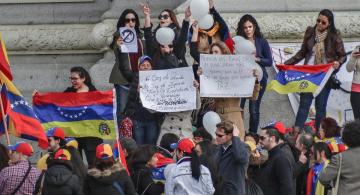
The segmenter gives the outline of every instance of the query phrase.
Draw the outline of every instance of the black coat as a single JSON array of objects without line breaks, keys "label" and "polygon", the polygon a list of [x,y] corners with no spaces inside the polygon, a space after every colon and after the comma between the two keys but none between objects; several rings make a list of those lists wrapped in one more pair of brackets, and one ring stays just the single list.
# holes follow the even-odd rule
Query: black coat
[{"label": "black coat", "polygon": [[245,174],[248,166],[249,158],[249,153],[245,143],[240,141],[239,137],[232,137],[232,145],[224,152],[222,145],[217,148],[215,159],[217,160],[219,174],[222,178],[223,182],[222,191],[220,194],[229,195],[245,195]]},{"label": "black coat", "polygon": [[269,159],[265,162],[263,166],[254,179],[257,184],[262,188],[264,195],[294,195],[295,191],[293,179],[293,169],[288,159],[282,150],[280,145],[278,145],[269,151]]},{"label": "black coat", "polygon": [[71,166],[67,164],[54,163],[49,165],[48,164],[48,168],[45,174],[43,191],[42,195],[83,195],[83,194],[78,176],[73,173],[71,169]]},{"label": "black coat", "polygon": [[160,195],[164,193],[164,186],[161,182],[157,183],[155,182],[152,177],[152,173],[150,168],[145,167],[145,165],[139,164],[134,164],[131,173],[131,177],[136,189],[137,193],[140,195]]},{"label": "black coat", "polygon": [[176,36],[173,44],[174,48],[173,53],[169,55],[161,55],[159,51],[158,43],[156,42],[155,35],[156,32],[152,33],[151,28],[152,27],[144,28],[144,34],[146,46],[147,54],[153,59],[153,63],[154,65],[153,69],[158,70],[169,69],[173,68],[186,67],[188,66],[186,61],[185,58],[186,49],[185,44],[187,40],[188,30],[189,26],[189,22],[185,21],[184,20],[181,29],[180,34],[179,34],[175,31]]},{"label": "black coat", "polygon": [[84,185],[84,194],[89,195],[115,195],[120,194],[114,186],[114,182],[117,182],[118,185],[120,185],[126,195],[135,195],[135,189],[133,184],[125,169],[121,169],[116,165],[115,165],[109,169],[102,171],[98,169],[94,168],[89,170]]}]

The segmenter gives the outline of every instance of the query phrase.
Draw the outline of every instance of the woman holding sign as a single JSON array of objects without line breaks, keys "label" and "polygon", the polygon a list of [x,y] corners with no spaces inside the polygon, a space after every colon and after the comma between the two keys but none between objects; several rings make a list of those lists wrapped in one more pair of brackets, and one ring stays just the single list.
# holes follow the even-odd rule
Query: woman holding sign
[{"label": "woman holding sign", "polygon": [[[265,67],[272,67],[272,57],[270,47],[267,41],[263,36],[260,30],[260,28],[256,20],[253,16],[247,14],[242,17],[238,23],[237,30],[237,35],[242,37],[250,41],[254,45],[256,50],[254,54],[256,63],[260,66],[263,73],[263,76],[261,80],[257,80],[257,83],[260,83],[261,88],[260,89],[259,94],[256,100],[249,100],[249,111],[250,115],[249,126],[249,132],[257,133],[258,128],[260,119],[260,106],[261,100],[266,88],[268,75],[266,71]],[[246,99],[242,97],[240,107],[244,110]],[[239,42],[235,41],[235,45],[242,44]]]},{"label": "woman holding sign", "polygon": [[[243,139],[245,134],[245,131],[240,107],[239,106],[240,102],[240,98],[213,98],[214,100],[215,110],[220,116],[222,120],[228,120],[233,121],[238,128],[240,132],[240,138]],[[197,37],[198,33],[197,33],[199,28],[196,22],[192,25],[193,33],[194,31],[192,38],[190,47],[190,51],[192,55],[196,61],[200,62],[200,54],[198,51],[196,41],[197,43]],[[220,41],[218,41],[210,45],[210,54],[219,55],[232,55],[229,49],[225,43]],[[202,70],[203,69],[199,68],[198,73],[200,75],[202,74]]]},{"label": "woman holding sign", "polygon": [[[145,50],[144,45],[141,40],[141,34],[139,26],[140,26],[139,18],[137,14],[134,10],[130,9],[125,9],[122,13],[118,21],[116,26],[117,30],[114,34],[113,41],[110,46],[114,51],[116,59],[110,75],[109,82],[114,84],[114,87],[116,91],[117,111],[117,118],[119,124],[128,98],[129,84],[132,81],[134,72],[138,72],[138,59],[143,55]],[[137,41],[137,52],[131,53],[126,53],[121,51],[121,47],[124,43],[123,37],[120,33],[120,28],[126,27],[130,29],[134,29],[136,33]]]}]

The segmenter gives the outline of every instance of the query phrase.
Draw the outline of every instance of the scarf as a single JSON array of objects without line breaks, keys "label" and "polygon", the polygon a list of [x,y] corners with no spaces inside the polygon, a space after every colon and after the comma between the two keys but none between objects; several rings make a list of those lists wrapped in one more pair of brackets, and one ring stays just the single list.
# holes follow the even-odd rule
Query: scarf
[{"label": "scarf", "polygon": [[217,21],[214,26],[209,30],[207,30],[199,29],[199,32],[203,33],[210,37],[213,37],[220,29],[220,25]]},{"label": "scarf", "polygon": [[130,64],[131,70],[134,72],[138,72],[138,60],[143,54],[144,53],[143,50],[144,49],[142,43],[140,39],[138,39],[137,42],[138,48],[138,52],[136,53],[130,53],[129,52],[128,57]]},{"label": "scarf", "polygon": [[320,64],[324,63],[323,60],[325,56],[325,49],[324,40],[326,39],[328,32],[326,31],[322,33],[316,30],[315,35],[315,43],[314,47],[315,53],[315,60],[314,64]]}]

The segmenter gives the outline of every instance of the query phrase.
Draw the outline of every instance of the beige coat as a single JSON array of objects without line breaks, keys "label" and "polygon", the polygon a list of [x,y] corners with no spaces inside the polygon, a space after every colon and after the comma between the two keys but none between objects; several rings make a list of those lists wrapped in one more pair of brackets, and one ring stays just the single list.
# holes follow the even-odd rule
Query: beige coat
[{"label": "beige coat", "polygon": [[[346,68],[348,72],[354,72],[353,79],[352,83],[360,84],[360,58],[356,58],[352,56],[352,54],[351,53],[351,57],[350,59],[346,65]],[[353,52],[354,54],[354,51]]]},{"label": "beige coat", "polygon": [[[360,195],[360,168],[359,164],[360,160],[360,147],[352,148],[342,153],[342,165],[340,173],[340,179],[338,191],[338,195]],[[340,160],[339,153],[338,155],[333,156],[330,162],[326,168],[320,173],[319,180],[324,186],[335,186],[336,181],[339,168],[339,164]]]},{"label": "beige coat", "polygon": [[245,135],[245,130],[242,116],[241,112],[242,110],[240,107],[240,98],[215,98],[216,110],[216,111],[219,115],[222,121],[225,120],[229,120],[233,122],[238,128],[240,132],[240,138],[243,139]]}]

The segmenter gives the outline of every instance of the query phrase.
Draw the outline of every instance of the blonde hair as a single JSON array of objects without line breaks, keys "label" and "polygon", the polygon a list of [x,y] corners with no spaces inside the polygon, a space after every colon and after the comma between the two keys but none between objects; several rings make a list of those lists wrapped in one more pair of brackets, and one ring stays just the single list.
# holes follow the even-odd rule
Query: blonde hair
[{"label": "blonde hair", "polygon": [[211,49],[216,46],[219,47],[223,55],[227,55],[232,54],[230,50],[224,42],[220,41],[213,43],[210,45],[210,52],[211,54]]}]

